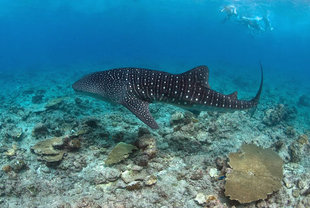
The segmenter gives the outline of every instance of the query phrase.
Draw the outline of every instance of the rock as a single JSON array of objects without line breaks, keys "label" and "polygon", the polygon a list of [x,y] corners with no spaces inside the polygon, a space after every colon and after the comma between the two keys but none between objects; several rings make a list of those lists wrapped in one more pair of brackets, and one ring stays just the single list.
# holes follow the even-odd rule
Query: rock
[{"label": "rock", "polygon": [[206,202],[209,203],[209,202],[217,200],[217,197],[213,195],[210,195],[206,196]]},{"label": "rock", "polygon": [[288,126],[285,130],[284,132],[286,135],[291,137],[295,136],[296,132],[296,131],[293,126]]},{"label": "rock", "polygon": [[294,189],[293,191],[292,189],[292,193],[293,197],[298,198],[300,195],[300,190],[298,189]]},{"label": "rock", "polygon": [[75,102],[77,105],[81,105],[83,101],[81,101],[83,100],[79,98],[75,98]]},{"label": "rock", "polygon": [[298,105],[306,107],[310,107],[310,96],[306,95],[303,95],[299,97]]},{"label": "rock", "polygon": [[307,135],[306,134],[303,134],[299,135],[298,139],[298,143],[302,145],[310,144],[309,143],[309,139]]},{"label": "rock", "polygon": [[293,184],[291,180],[286,177],[283,179],[283,182],[287,189],[288,188],[289,189],[293,187]]},{"label": "rock", "polygon": [[295,141],[293,142],[289,145],[288,150],[290,157],[290,161],[296,163],[300,162],[303,156],[303,146],[305,145],[301,145],[298,141]]},{"label": "rock", "polygon": [[12,160],[11,166],[14,172],[18,173],[19,172],[25,169],[26,169],[27,165],[26,164],[23,160],[18,159],[13,161]]},{"label": "rock", "polygon": [[143,167],[147,166],[150,159],[148,155],[144,154],[142,154],[135,157],[135,163],[140,166],[144,166]]},{"label": "rock", "polygon": [[39,193],[39,190],[35,185],[31,184],[30,185],[26,187],[26,189],[29,193],[30,195],[34,197],[35,196]]},{"label": "rock", "polygon": [[128,170],[124,171],[121,175],[122,180],[126,183],[129,183],[133,181],[140,180],[138,181],[143,181],[146,176],[147,176],[146,171],[143,170],[139,172],[137,171]]},{"label": "rock", "polygon": [[65,202],[61,204],[56,207],[57,208],[72,208],[71,204],[66,202]]},{"label": "rock", "polygon": [[105,160],[105,164],[108,165],[110,165],[118,163],[127,158],[132,151],[137,149],[138,148],[130,144],[125,144],[127,143],[120,142],[115,146],[109,154],[107,159]]},{"label": "rock", "polygon": [[143,167],[141,166],[130,164],[128,167],[127,165],[128,169],[129,169],[133,171],[139,171],[143,170]]},{"label": "rock", "polygon": [[6,173],[8,173],[12,171],[13,170],[11,166],[9,165],[4,165],[2,168],[2,170]]},{"label": "rock", "polygon": [[219,176],[219,173],[217,169],[215,168],[211,168],[209,171],[209,175],[213,178],[214,178]]},{"label": "rock", "polygon": [[67,147],[71,150],[76,150],[80,148],[81,147],[81,143],[79,139],[72,139],[68,141]]},{"label": "rock", "polygon": [[21,140],[22,139],[24,135],[23,130],[22,128],[14,128],[13,130],[6,132],[6,137],[10,139],[19,140]]},{"label": "rock", "polygon": [[111,182],[115,181],[120,177],[121,173],[120,171],[114,168],[106,168],[104,172],[104,177],[106,180]]},{"label": "rock", "polygon": [[88,118],[84,121],[84,123],[85,125],[91,128],[97,128],[99,125],[99,120],[95,118],[90,117]]},{"label": "rock", "polygon": [[34,95],[32,98],[32,103],[37,104],[39,104],[43,102],[43,99],[44,95],[40,94],[38,95]]},{"label": "rock", "polygon": [[297,112],[295,108],[291,108],[286,106],[282,104],[279,104],[273,108],[266,110],[263,119],[263,123],[268,126],[274,126],[280,123],[280,122],[295,118]]},{"label": "rock", "polygon": [[14,143],[12,146],[12,148],[8,149],[5,153],[6,156],[11,157],[16,155],[17,147]]},{"label": "rock", "polygon": [[132,191],[133,190],[137,190],[142,188],[143,186],[143,184],[139,181],[134,181],[130,182],[127,186],[126,184],[126,189]]},{"label": "rock", "polygon": [[156,184],[157,180],[157,177],[153,175],[149,175],[151,176],[147,176],[144,180],[144,184],[148,186],[152,186],[152,185]]},{"label": "rock", "polygon": [[177,112],[173,114],[172,113],[170,120],[170,124],[173,125],[184,123],[185,116],[184,115],[182,112]]},{"label": "rock", "polygon": [[56,98],[49,100],[45,106],[45,109],[50,110],[55,110],[59,109],[59,108],[64,102],[64,97],[59,97],[61,98]]},{"label": "rock", "polygon": [[193,170],[195,171],[191,174],[190,179],[194,180],[198,180],[202,178],[203,176],[203,170],[199,169],[195,170]]},{"label": "rock", "polygon": [[200,205],[204,205],[202,204],[206,203],[206,196],[202,193],[198,193],[195,198],[194,200]]},{"label": "rock", "polygon": [[49,133],[48,130],[47,126],[41,123],[38,123],[34,128],[32,131],[32,136],[38,137],[40,136],[44,136],[48,134]]},{"label": "rock", "polygon": [[47,166],[45,166],[41,168],[41,171],[45,173],[51,173],[50,167],[49,169]]},{"label": "rock", "polygon": [[145,135],[151,134],[150,133],[150,132],[147,128],[143,127],[140,127],[138,131],[138,136],[139,138]]},{"label": "rock", "polygon": [[301,190],[305,188],[306,186],[306,182],[303,180],[299,180],[297,184],[297,187]]},{"label": "rock", "polygon": [[151,136],[153,135],[147,134],[146,134],[139,138],[138,143],[138,148],[142,150],[144,154],[148,155],[149,159],[153,158],[155,157],[157,152],[156,139]]}]

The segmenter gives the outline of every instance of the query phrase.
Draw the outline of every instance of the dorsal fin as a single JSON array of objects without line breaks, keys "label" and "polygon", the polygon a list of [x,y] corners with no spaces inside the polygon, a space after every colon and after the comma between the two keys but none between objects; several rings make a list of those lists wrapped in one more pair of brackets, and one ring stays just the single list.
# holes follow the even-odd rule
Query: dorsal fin
[{"label": "dorsal fin", "polygon": [[181,74],[181,75],[186,77],[186,79],[193,83],[197,83],[208,88],[210,88],[208,81],[209,77],[209,70],[207,66],[202,65],[194,68]]},{"label": "dorsal fin", "polygon": [[237,96],[238,95],[237,91],[234,92],[226,96],[229,97],[230,97],[231,100],[237,100],[238,99]]}]

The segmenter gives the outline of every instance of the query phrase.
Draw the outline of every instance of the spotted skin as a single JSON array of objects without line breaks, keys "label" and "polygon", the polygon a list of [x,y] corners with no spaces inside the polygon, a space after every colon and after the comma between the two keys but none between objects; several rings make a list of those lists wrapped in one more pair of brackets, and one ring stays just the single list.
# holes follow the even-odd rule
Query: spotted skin
[{"label": "spotted skin", "polygon": [[181,74],[172,74],[165,72],[139,68],[121,68],[98,72],[88,75],[74,83],[72,87],[75,91],[84,93],[104,100],[110,102],[122,104],[146,124],[153,129],[157,129],[158,125],[152,116],[149,111],[149,103],[156,102],[164,102],[195,110],[206,110],[214,108],[221,110],[243,110],[256,107],[258,103],[262,89],[263,81],[263,73],[261,65],[261,83],[258,91],[256,95],[253,99],[248,101],[237,99],[237,92],[227,95],[222,94],[211,89],[208,83],[209,71],[206,66],[200,66]]}]

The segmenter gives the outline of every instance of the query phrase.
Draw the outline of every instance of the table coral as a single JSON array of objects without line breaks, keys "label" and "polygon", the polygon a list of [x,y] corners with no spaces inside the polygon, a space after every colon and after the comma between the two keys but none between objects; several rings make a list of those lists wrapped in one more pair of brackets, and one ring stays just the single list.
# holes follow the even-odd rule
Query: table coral
[{"label": "table coral", "polygon": [[227,175],[225,187],[225,195],[230,197],[230,199],[239,201],[241,203],[247,203],[255,201],[262,199],[266,199],[268,194],[270,194],[280,189],[283,176],[283,168],[282,170],[283,163],[282,159],[273,151],[270,149],[264,149],[252,144],[245,144],[241,146],[241,151],[236,153],[230,153],[229,158],[230,160],[229,164],[233,169],[233,171]]},{"label": "table coral", "polygon": [[125,144],[127,143],[120,142],[115,146],[109,154],[107,159],[105,160],[105,164],[108,165],[110,165],[118,163],[127,158],[132,151],[137,149],[138,148],[130,144]]},{"label": "table coral", "polygon": [[63,139],[59,137],[56,137],[54,138],[41,141],[34,145],[31,149],[35,154],[39,155],[39,158],[37,159],[45,161],[48,163],[53,163],[61,161],[63,159],[64,151],[62,150],[56,149],[55,147],[63,145]]}]

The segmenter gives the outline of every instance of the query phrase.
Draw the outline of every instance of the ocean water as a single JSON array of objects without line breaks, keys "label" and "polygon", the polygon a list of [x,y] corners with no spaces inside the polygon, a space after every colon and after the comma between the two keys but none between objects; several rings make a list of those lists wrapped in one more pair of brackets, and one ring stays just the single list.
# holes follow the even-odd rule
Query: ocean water
[{"label": "ocean water", "polygon": [[[310,66],[309,62],[310,48],[310,2],[303,0],[289,1],[285,0],[275,1],[171,0],[91,0],[30,0],[0,0],[0,120],[0,164],[2,168],[0,175],[0,207],[217,207],[310,207],[309,153],[310,119]],[[264,82],[262,96],[253,116],[243,110],[232,113],[223,113],[213,110],[201,112],[197,115],[183,108],[161,103],[150,104],[150,111],[159,126],[159,130],[152,130],[121,105],[113,104],[75,93],[71,85],[88,73],[123,67],[141,67],[178,74],[200,65],[207,65],[210,71],[209,83],[212,89],[227,95],[238,90],[238,98],[249,100],[254,97],[260,82],[260,62],[264,70]],[[229,172],[229,153],[237,152],[244,143],[272,149],[284,160],[281,188],[263,198],[245,204],[232,199],[224,194],[226,180],[219,180],[210,173],[215,170],[217,175],[226,177]],[[135,145],[137,149],[121,162],[111,166],[104,163],[111,151],[120,142]],[[34,150],[35,144],[55,137],[63,139],[62,148],[49,146],[53,151],[45,155]],[[145,150],[143,134],[150,136],[149,140],[156,148]],[[216,199],[199,202],[196,197],[200,194],[207,196],[212,195]],[[46,156],[65,154],[56,162],[49,162]],[[150,176],[155,177],[154,184],[148,185]],[[148,155],[147,151],[156,151],[156,156]],[[71,147],[78,140],[77,148]],[[128,178],[128,172],[134,175]]]}]

